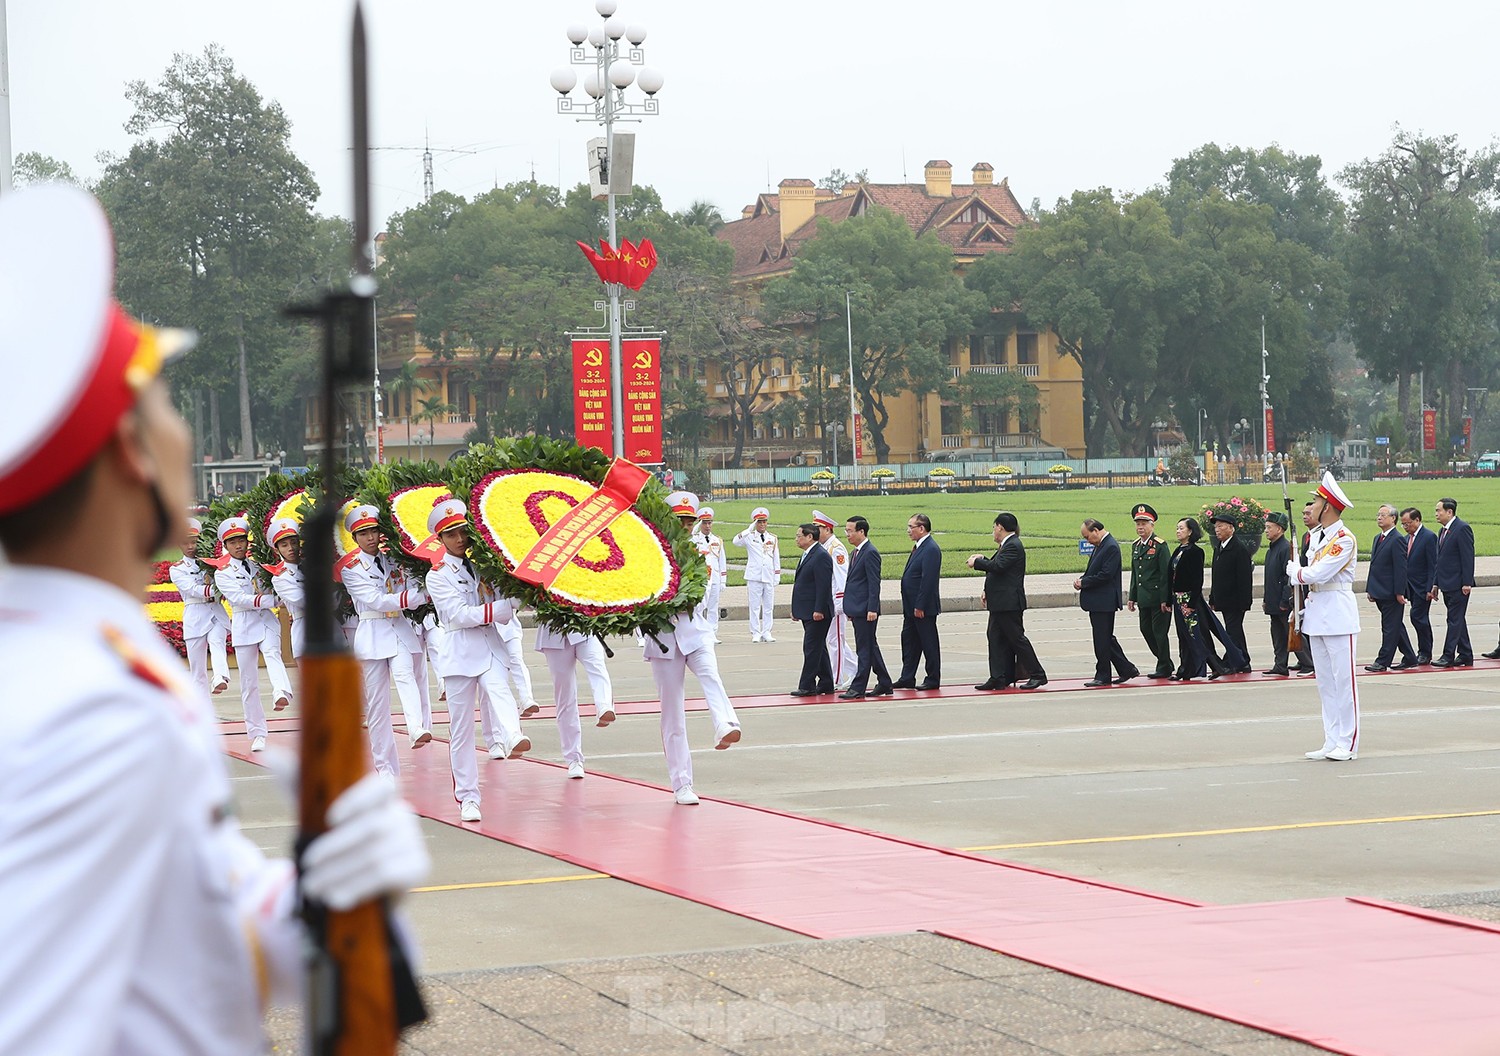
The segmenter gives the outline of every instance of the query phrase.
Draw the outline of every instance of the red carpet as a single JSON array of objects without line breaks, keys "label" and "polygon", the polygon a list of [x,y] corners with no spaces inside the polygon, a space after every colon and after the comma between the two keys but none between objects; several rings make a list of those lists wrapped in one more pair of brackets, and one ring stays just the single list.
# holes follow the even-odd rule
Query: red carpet
[{"label": "red carpet", "polygon": [[[404,790],[419,814],[588,869],[819,939],[930,930],[1080,976],[1352,1056],[1471,1056],[1500,1052],[1500,928],[1419,910],[1350,898],[1211,908],[743,804],[707,799],[699,807],[677,807],[665,788],[600,774],[570,782],[561,767],[536,760],[482,764],[484,822],[462,825],[453,798],[446,745],[438,741],[416,752],[401,745]],[[226,751],[254,763],[243,734],[226,722]],[[653,702],[635,702],[626,713],[654,711]],[[293,720],[272,720],[275,733],[294,726]],[[753,698],[790,704],[791,697]],[[973,694],[953,687],[942,695]]]}]

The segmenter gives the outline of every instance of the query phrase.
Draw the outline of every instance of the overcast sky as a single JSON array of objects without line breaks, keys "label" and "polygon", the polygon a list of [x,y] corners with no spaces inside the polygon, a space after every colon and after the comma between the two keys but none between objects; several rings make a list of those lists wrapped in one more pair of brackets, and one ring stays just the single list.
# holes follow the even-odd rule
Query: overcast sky
[{"label": "overcast sky", "polygon": [[[620,0],[620,17],[647,28],[646,62],[666,75],[660,114],[637,126],[636,181],[654,185],[672,210],[706,198],[733,219],[758,193],[790,176],[818,180],[836,167],[882,182],[919,181],[926,159],[949,159],[960,181],[977,161],[990,162],[1024,205],[1099,186],[1139,192],[1161,178],[1173,159],[1208,141],[1320,155],[1327,174],[1385,148],[1395,124],[1433,134],[1454,133],[1471,149],[1488,145],[1499,125],[1491,50],[1500,32],[1500,5],[1309,0],[1255,4],[950,0],[944,4],[810,0]],[[7,4],[13,149],[56,156],[87,179],[98,175],[97,153],[128,150],[126,83],[157,80],[178,52],[196,53],[216,41],[266,98],[281,102],[292,122],[292,148],[312,167],[322,189],[320,212],[348,214],[347,25],[353,3],[345,0],[130,0],[0,0]],[[585,179],[584,143],[598,127],[558,115],[548,74],[567,63],[566,26],[599,22],[592,0],[369,0],[374,145],[419,148],[430,134],[438,188],[467,196],[528,177],[569,187]],[[380,151],[374,163],[376,224],[421,200],[421,151]]]}]

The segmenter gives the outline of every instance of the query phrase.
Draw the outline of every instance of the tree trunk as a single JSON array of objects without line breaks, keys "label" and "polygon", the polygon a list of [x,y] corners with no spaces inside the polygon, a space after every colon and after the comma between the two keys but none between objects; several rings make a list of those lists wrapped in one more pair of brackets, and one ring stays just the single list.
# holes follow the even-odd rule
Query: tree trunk
[{"label": "tree trunk", "polygon": [[208,453],[216,460],[222,460],[223,454],[222,427],[219,400],[219,395],[216,389],[209,387],[210,434],[208,440]]},{"label": "tree trunk", "polygon": [[251,414],[247,356],[243,315],[237,315],[236,320],[236,334],[238,353],[240,431],[240,445],[242,460],[252,460],[256,457]]},{"label": "tree trunk", "polygon": [[883,432],[889,420],[889,413],[882,401],[877,401],[872,394],[865,394],[865,404],[866,412],[862,424],[869,429],[872,443],[874,445],[878,462],[883,464],[889,460],[890,448]]}]

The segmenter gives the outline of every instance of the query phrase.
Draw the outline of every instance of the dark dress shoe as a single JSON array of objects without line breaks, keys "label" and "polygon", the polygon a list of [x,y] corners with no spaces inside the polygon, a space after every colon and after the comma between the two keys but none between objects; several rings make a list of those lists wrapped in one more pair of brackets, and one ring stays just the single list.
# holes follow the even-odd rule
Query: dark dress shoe
[{"label": "dark dress shoe", "polygon": [[1314,666],[1299,664],[1291,670],[1297,674],[1310,674],[1314,673]]},{"label": "dark dress shoe", "polygon": [[1472,667],[1474,662],[1472,656],[1467,658],[1456,660],[1452,666],[1459,667]]},{"label": "dark dress shoe", "polygon": [[789,695],[795,697],[807,697],[817,695],[817,691],[810,689],[802,689],[798,688],[789,692]]},{"label": "dark dress shoe", "polygon": [[1454,666],[1454,662],[1446,657],[1441,657],[1431,662],[1431,666],[1438,668],[1446,668]]},{"label": "dark dress shoe", "polygon": [[858,699],[864,699],[867,695],[865,691],[855,690],[852,689],[840,694],[838,698],[847,700]]},{"label": "dark dress shoe", "polygon": [[1413,669],[1420,665],[1416,659],[1406,659],[1397,664],[1392,667],[1393,670],[1406,670]]},{"label": "dark dress shoe", "polygon": [[941,683],[934,681],[926,681],[914,687],[919,691],[929,691],[941,688]]},{"label": "dark dress shoe", "polygon": [[1500,647],[1495,650],[1480,654],[1485,658],[1492,659],[1500,659]]},{"label": "dark dress shoe", "polygon": [[1084,688],[1091,688],[1106,687],[1112,685],[1111,681],[1107,679],[1102,680],[1098,679],[1092,679],[1084,683]]},{"label": "dark dress shoe", "polygon": [[1168,676],[1170,680],[1179,682],[1186,681],[1191,681],[1193,676],[1175,672],[1169,676]]},{"label": "dark dress shoe", "polygon": [[1236,674],[1247,674],[1252,673],[1252,667],[1248,662],[1229,673]]},{"label": "dark dress shoe", "polygon": [[834,695],[836,692],[836,687],[832,685],[829,686],[816,688],[813,695]]},{"label": "dark dress shoe", "polygon": [[1034,676],[1026,682],[1020,684],[1016,687],[1022,690],[1032,690],[1037,689],[1047,684],[1048,680],[1045,676]]},{"label": "dark dress shoe", "polygon": [[874,690],[869,692],[869,696],[889,696],[893,695],[894,689],[893,685],[888,685],[884,687],[877,686]]},{"label": "dark dress shoe", "polygon": [[892,687],[896,689],[916,689],[917,687],[914,680],[903,679],[892,682]]},{"label": "dark dress shoe", "polygon": [[982,683],[974,686],[974,689],[982,691],[991,691],[1003,688],[1002,684],[995,680],[989,679]]},{"label": "dark dress shoe", "polygon": [[1364,671],[1377,673],[1384,672],[1389,670],[1389,666],[1385,664],[1376,663],[1369,665],[1365,665]]},{"label": "dark dress shoe", "polygon": [[1119,685],[1140,675],[1140,671],[1136,669],[1128,673],[1122,674],[1113,679],[1113,684]]},{"label": "dark dress shoe", "polygon": [[1226,669],[1216,669],[1211,671],[1208,675],[1210,681],[1216,680],[1229,673]]},{"label": "dark dress shoe", "polygon": [[1152,671],[1147,677],[1154,679],[1167,679],[1172,677],[1173,672],[1169,670],[1163,671]]},{"label": "dark dress shoe", "polygon": [[1274,667],[1271,669],[1260,672],[1264,675],[1290,676],[1290,670],[1286,668],[1280,668]]},{"label": "dark dress shoe", "polygon": [[1417,665],[1431,665],[1431,659],[1430,655],[1418,655],[1417,660]]}]

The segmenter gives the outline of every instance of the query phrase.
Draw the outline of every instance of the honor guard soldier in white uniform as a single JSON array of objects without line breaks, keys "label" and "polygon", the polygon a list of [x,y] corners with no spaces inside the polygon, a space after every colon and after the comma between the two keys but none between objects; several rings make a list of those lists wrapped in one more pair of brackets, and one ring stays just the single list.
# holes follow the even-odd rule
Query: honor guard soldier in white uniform
[{"label": "honor guard soldier in white uniform", "polygon": [[1310,532],[1307,566],[1291,559],[1286,568],[1292,584],[1306,586],[1308,593],[1300,630],[1308,637],[1321,704],[1325,734],[1323,747],[1305,754],[1308,759],[1342,761],[1357,759],[1359,743],[1357,689],[1354,672],[1356,640],[1360,627],[1358,605],[1353,593],[1358,561],[1358,542],[1341,520],[1342,512],[1352,506],[1331,473],[1325,472],[1312,504],[1315,523]]},{"label": "honor guard soldier in white uniform", "polygon": [[266,569],[273,573],[272,584],[273,590],[286,608],[290,617],[290,639],[293,657],[300,659],[305,652],[305,587],[300,566],[301,548],[299,523],[289,518],[280,518],[271,523],[268,541],[281,560],[276,569]]},{"label": "honor guard soldier in white uniform", "polygon": [[352,650],[362,667],[367,728],[376,770],[397,778],[401,768],[395,745],[389,693],[393,678],[412,739],[412,748],[422,747],[432,738],[429,730],[420,727],[421,702],[411,657],[421,648],[411,622],[402,610],[421,606],[428,598],[420,587],[410,586],[396,559],[379,553],[378,512],[374,506],[360,504],[346,515],[345,526],[361,549],[343,570],[341,579],[353,601],[358,621]]},{"label": "honor guard soldier in white uniform", "polygon": [[[661,700],[660,727],[670,780],[677,804],[694,806],[700,802],[694,788],[691,752],[688,745],[685,714],[685,674],[690,669],[697,677],[714,724],[714,748],[722,751],[741,739],[740,725],[719,674],[712,633],[701,604],[691,612],[672,616],[672,629],[653,636],[642,635],[644,659],[648,662]],[[674,492],[666,498],[685,530],[690,532],[697,517],[697,497],[687,492]]]},{"label": "honor guard soldier in white uniform", "polygon": [[506,681],[498,626],[511,621],[515,610],[509,599],[497,598],[493,590],[480,579],[468,558],[469,537],[466,506],[454,497],[439,500],[429,515],[428,529],[446,549],[443,559],[425,578],[442,629],[440,667],[444,672],[450,712],[450,752],[455,798],[460,804],[460,821],[473,822],[481,819],[473,717],[479,685],[484,687],[484,703],[504,750],[501,757],[518,758],[532,746],[522,731],[516,702]]},{"label": "honor guard soldier in white uniform", "polygon": [[720,600],[727,581],[727,564],[725,548],[722,540],[711,531],[715,512],[708,506],[703,506],[699,512],[699,518],[691,539],[708,566],[709,578],[704,602],[706,618],[713,633],[716,644],[720,642],[718,631],[720,616]]},{"label": "honor guard soldier in white uniform", "polygon": [[594,701],[597,727],[606,727],[615,721],[612,684],[606,664],[603,643],[597,638],[577,632],[564,633],[545,625],[538,625],[535,648],[543,654],[553,680],[555,711],[561,747],[569,779],[582,779],[585,775],[581,728],[578,705],[576,666],[583,666]]},{"label": "honor guard soldier in white uniform", "polygon": [[[189,541],[183,545],[183,559],[169,567],[169,576],[184,602],[183,631],[190,674],[194,682],[206,693],[221,694],[229,685],[226,642],[231,622],[209,574],[195,557],[197,539],[201,532],[201,523],[195,518],[187,518]],[[209,681],[210,660],[212,672],[212,686]]]},{"label": "honor guard soldier in white uniform", "polygon": [[813,522],[820,530],[820,543],[832,558],[833,576],[832,584],[834,612],[827,634],[827,648],[836,689],[841,692],[847,689],[857,669],[857,660],[852,629],[843,611],[843,600],[849,568],[849,560],[846,548],[835,536],[835,525],[831,518],[819,511],[813,510]]},{"label": "honor guard soldier in white uniform", "polygon": [[[190,335],[143,326],[112,301],[112,248],[108,225],[96,201],[76,187],[42,186],[0,196],[0,361],[23,394],[0,420],[0,595],[0,699],[12,704],[0,729],[0,1051],[9,1056],[252,1055],[268,1051],[260,1016],[266,1002],[293,1002],[302,983],[293,865],[266,857],[236,826],[216,718],[142,608],[141,589],[156,550],[182,539],[191,484],[191,436],[159,374],[161,364],[190,345]],[[428,869],[421,833],[411,814],[374,775],[337,799],[330,812],[331,830],[306,848],[303,892],[339,908],[418,884]],[[76,746],[102,743],[109,749],[79,766]]]},{"label": "honor guard soldier in white uniform", "polygon": [[281,653],[281,624],[274,611],[276,596],[265,582],[262,568],[247,556],[249,544],[249,524],[242,516],[223,519],[218,528],[218,538],[229,560],[215,575],[216,587],[231,606],[232,637],[239,669],[242,704],[252,752],[264,751],[267,734],[266,719],[259,692],[259,656],[264,658],[274,697],[274,711],[282,711],[291,703],[292,691]]},{"label": "honor guard soldier in white uniform", "polygon": [[752,511],[752,526],[734,535],[732,543],[747,550],[745,574],[752,642],[774,642],[775,638],[771,635],[776,586],[781,582],[781,558],[777,536],[768,531],[769,511],[762,506]]}]

